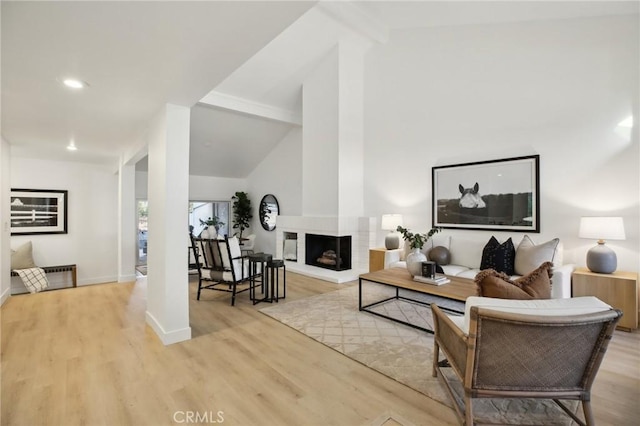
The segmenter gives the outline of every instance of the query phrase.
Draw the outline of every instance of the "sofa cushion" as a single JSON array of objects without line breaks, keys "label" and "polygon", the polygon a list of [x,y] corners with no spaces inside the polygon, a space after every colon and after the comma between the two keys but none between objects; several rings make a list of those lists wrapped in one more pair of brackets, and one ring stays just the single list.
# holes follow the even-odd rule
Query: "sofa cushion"
[{"label": "sofa cushion", "polygon": [[482,254],[486,241],[461,238],[456,237],[451,239],[451,245],[449,249],[451,253],[451,264],[460,265],[470,268],[480,268]]},{"label": "sofa cushion", "polygon": [[508,238],[502,245],[493,235],[485,246],[482,253],[480,269],[493,269],[499,272],[503,272],[508,275],[514,275],[515,248],[511,238]]},{"label": "sofa cushion", "polygon": [[554,262],[555,253],[559,243],[559,239],[556,238],[541,244],[536,245],[530,238],[528,235],[525,235],[517,248],[515,256],[515,273],[519,275],[525,275],[536,269],[544,262]]},{"label": "sofa cushion", "polygon": [[481,270],[473,268],[475,269],[468,269],[457,274],[457,277],[462,278],[473,280]]},{"label": "sofa cushion", "polygon": [[538,268],[525,276],[512,281],[507,274],[490,269],[481,271],[475,279],[478,289],[478,296],[497,298],[526,300],[529,299],[547,299],[551,298],[551,278],[552,274],[551,269],[553,265],[549,262],[545,262]]},{"label": "sofa cushion", "polygon": [[451,264],[447,265],[443,265],[442,268],[444,272],[446,275],[455,276],[459,276],[463,273],[470,270],[470,268],[464,266],[458,265]]},{"label": "sofa cushion", "polygon": [[32,242],[28,241],[20,246],[16,249],[11,251],[11,270],[16,270],[33,268],[37,267],[33,259],[32,254]]},{"label": "sofa cushion", "polygon": [[588,296],[562,299],[520,300],[504,299],[473,296],[468,298],[465,303],[465,319],[462,331],[468,335],[470,322],[470,311],[473,306],[477,306],[492,309],[497,311],[542,316],[566,316],[581,315],[610,310],[612,307],[593,296]]}]

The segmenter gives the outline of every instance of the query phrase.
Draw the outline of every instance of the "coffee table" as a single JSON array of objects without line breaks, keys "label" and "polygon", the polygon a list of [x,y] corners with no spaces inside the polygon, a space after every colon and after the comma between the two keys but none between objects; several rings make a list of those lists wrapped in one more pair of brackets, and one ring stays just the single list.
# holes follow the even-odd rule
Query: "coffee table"
[{"label": "coffee table", "polygon": [[[431,333],[433,333],[433,330],[376,312],[371,308],[393,300],[401,300],[425,306],[430,306],[430,303],[409,297],[405,295],[400,296],[400,290],[406,290],[417,293],[426,294],[463,302],[469,297],[477,295],[476,284],[470,279],[448,276],[451,282],[440,285],[433,285],[414,281],[407,269],[398,267],[399,268],[391,268],[363,274],[359,276],[359,310],[364,311],[385,318]],[[395,288],[395,295],[363,306],[363,284],[367,282],[384,285]],[[449,310],[458,313],[464,313],[456,310]]]}]

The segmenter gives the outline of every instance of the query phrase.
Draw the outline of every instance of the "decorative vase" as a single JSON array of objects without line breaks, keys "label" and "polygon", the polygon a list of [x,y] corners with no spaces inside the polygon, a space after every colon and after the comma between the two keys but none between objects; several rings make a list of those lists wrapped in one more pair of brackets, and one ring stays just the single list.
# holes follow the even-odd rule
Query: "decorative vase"
[{"label": "decorative vase", "polygon": [[216,239],[217,237],[217,233],[214,227],[213,226],[209,226],[202,231],[200,235],[200,238],[207,239]]},{"label": "decorative vase", "polygon": [[424,253],[421,252],[419,248],[413,248],[411,252],[407,255],[406,260],[406,264],[408,272],[413,276],[421,275],[422,266],[422,262],[426,261],[427,259]]}]

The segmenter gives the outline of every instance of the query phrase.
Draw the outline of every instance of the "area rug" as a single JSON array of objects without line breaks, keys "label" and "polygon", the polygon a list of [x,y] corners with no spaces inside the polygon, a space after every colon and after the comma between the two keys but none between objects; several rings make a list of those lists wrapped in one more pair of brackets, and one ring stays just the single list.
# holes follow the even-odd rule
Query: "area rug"
[{"label": "area rug", "polygon": [[[451,401],[439,380],[431,376],[433,353],[433,336],[423,331],[358,310],[358,286],[352,286],[343,289],[294,301],[286,302],[260,309],[261,312],[337,351],[435,400],[452,407]],[[474,411],[482,422],[496,423],[560,425],[572,425],[572,421],[553,401],[528,399],[486,399],[474,401]],[[433,326],[430,307],[404,301],[393,300],[376,307],[386,315],[406,320],[410,323],[428,327]],[[393,290],[387,287],[367,284],[363,303],[370,303],[392,295]],[[448,307],[452,309],[460,309],[460,302],[451,302]],[[444,299],[438,298],[438,305],[447,304]],[[576,411],[578,405],[574,402],[571,406]]]}]

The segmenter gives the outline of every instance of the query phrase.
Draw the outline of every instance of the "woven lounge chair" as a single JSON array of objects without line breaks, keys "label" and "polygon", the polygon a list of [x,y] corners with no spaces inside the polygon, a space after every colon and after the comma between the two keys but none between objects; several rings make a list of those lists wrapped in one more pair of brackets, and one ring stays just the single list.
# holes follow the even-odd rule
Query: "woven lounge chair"
[{"label": "woven lounge chair", "polygon": [[[467,425],[474,425],[473,400],[477,398],[535,398],[552,399],[579,425],[594,425],[594,419],[590,403],[591,388],[617,322],[622,314],[593,297],[524,301],[472,297],[467,299],[465,317],[449,317],[437,305],[432,305],[435,329],[434,342],[433,375],[440,377],[454,403],[454,407],[461,423]],[[582,404],[585,421],[579,418],[559,400],[579,400]],[[464,392],[461,399],[456,397],[453,380],[461,382]],[[454,374],[447,375],[443,369],[450,367]],[[514,308],[502,307],[512,302],[516,302]],[[440,351],[447,357],[440,360]]]}]

